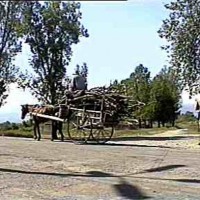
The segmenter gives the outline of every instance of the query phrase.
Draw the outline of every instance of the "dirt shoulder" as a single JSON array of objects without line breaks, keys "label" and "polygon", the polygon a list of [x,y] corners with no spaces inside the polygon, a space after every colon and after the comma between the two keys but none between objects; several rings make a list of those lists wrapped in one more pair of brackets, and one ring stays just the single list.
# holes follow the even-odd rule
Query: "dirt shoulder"
[{"label": "dirt shoulder", "polygon": [[[157,146],[160,147],[160,146],[165,147],[177,148],[182,149],[182,148],[187,149],[200,149],[200,132],[198,136],[198,134],[190,134],[188,129],[179,129],[175,130],[163,131],[162,133],[150,135],[145,135],[134,137],[123,138],[119,138],[119,142],[119,143],[141,145]],[[117,140],[114,141],[117,141],[118,139]]]}]

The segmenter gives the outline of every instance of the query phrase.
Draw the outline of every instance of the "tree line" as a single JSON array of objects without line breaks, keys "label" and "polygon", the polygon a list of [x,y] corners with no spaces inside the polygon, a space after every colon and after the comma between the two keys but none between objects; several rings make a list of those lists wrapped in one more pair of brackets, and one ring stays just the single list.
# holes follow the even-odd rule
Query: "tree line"
[{"label": "tree line", "polygon": [[174,127],[176,117],[180,110],[181,104],[181,91],[180,86],[173,72],[170,68],[164,67],[161,70],[155,77],[151,78],[151,73],[148,68],[141,64],[136,66],[135,70],[130,74],[129,78],[123,80],[119,82],[116,80],[110,85],[120,93],[129,96],[133,100],[139,101],[145,103],[145,106],[144,106],[132,114],[132,118],[133,117],[139,120],[139,126],[141,127],[142,120],[146,126],[152,127],[154,121],[158,122],[158,128],[162,124],[163,127],[167,123],[171,123]]}]

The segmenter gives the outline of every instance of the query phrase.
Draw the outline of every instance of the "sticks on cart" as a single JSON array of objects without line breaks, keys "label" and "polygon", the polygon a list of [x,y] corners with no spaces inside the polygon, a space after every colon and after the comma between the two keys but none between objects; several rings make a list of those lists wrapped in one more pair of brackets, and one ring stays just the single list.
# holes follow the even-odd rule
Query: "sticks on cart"
[{"label": "sticks on cart", "polygon": [[139,101],[132,100],[133,98],[129,96],[122,95],[114,91],[109,88],[101,87],[97,87],[80,93],[82,95],[78,96],[77,94],[80,94],[78,93],[74,94],[74,96],[72,96],[72,98],[67,101],[70,105],[70,107],[78,108],[82,108],[82,106],[86,106],[88,110],[92,110],[94,109],[100,111],[100,110],[104,112],[105,113],[109,113],[117,118],[119,118],[123,116],[128,115],[138,109],[145,105],[145,104]]}]

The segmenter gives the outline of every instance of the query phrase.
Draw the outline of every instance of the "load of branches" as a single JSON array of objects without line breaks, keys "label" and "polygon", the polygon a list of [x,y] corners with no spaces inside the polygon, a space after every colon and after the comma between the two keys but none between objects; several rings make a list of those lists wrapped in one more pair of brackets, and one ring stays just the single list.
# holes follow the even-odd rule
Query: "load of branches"
[{"label": "load of branches", "polygon": [[135,100],[131,97],[119,94],[118,92],[110,87],[96,87],[90,89],[86,91],[78,91],[73,93],[73,96],[71,93],[67,93],[66,97],[65,98],[65,103],[71,106],[71,107],[80,108],[84,108],[87,110],[102,111],[110,116],[112,116],[112,120],[117,121],[119,121],[127,117],[132,117],[134,112],[144,106],[144,103]]}]

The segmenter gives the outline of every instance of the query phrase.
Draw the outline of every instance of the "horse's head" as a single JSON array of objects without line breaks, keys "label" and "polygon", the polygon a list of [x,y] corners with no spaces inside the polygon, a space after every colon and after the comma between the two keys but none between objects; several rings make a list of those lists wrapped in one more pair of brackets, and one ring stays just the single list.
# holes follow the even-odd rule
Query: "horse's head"
[{"label": "horse's head", "polygon": [[26,105],[21,105],[21,119],[23,120],[25,117],[29,112],[29,108],[28,104],[24,104]]}]

